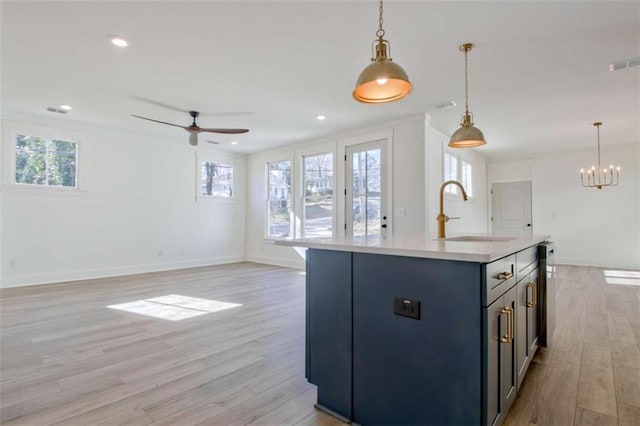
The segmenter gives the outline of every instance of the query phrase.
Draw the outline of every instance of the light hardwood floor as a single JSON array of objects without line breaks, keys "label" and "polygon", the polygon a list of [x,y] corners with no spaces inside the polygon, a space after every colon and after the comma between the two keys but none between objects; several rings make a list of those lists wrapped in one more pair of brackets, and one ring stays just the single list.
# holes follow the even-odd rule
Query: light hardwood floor
[{"label": "light hardwood floor", "polygon": [[[22,288],[0,290],[1,353],[0,420],[3,424],[46,425],[156,424],[161,425],[342,425],[339,421],[313,409],[316,388],[304,380],[304,276],[299,270],[248,263]],[[506,421],[507,425],[640,425],[640,285],[607,285],[601,268],[558,266],[558,327],[549,349],[539,351]],[[106,306],[167,295],[174,294],[242,304],[237,308],[174,322],[110,309]]]}]

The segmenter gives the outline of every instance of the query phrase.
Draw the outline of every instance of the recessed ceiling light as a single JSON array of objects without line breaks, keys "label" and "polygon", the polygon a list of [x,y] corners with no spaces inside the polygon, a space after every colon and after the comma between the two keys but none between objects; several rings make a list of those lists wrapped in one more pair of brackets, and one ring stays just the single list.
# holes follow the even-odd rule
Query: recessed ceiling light
[{"label": "recessed ceiling light", "polygon": [[128,42],[128,41],[120,37],[112,37],[111,39],[111,43],[116,46],[119,47],[127,47],[129,43]]},{"label": "recessed ceiling light", "polygon": [[239,143],[236,141],[232,141],[231,143],[232,145],[236,145]]},{"label": "recessed ceiling light", "polygon": [[324,115],[318,115],[316,116],[317,120],[321,121],[326,119],[326,116]]},{"label": "recessed ceiling light", "polygon": [[62,104],[61,106],[60,104],[60,109],[67,111],[73,110],[71,106],[66,104]]}]

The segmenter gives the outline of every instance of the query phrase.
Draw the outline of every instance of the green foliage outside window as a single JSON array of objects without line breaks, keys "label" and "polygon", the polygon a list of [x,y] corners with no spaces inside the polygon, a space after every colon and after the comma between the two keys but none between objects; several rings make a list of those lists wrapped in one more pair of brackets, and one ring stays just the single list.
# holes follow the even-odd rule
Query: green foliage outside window
[{"label": "green foliage outside window", "polygon": [[22,135],[16,137],[15,182],[21,184],[72,187],[76,187],[77,149],[77,143],[47,139]]}]

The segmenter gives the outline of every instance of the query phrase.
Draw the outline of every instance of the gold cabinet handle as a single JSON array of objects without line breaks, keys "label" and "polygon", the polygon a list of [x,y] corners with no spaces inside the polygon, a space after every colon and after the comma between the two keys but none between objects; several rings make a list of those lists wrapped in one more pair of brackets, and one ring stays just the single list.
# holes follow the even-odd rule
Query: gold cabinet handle
[{"label": "gold cabinet handle", "polygon": [[500,315],[507,314],[507,333],[501,336],[499,340],[503,343],[511,343],[514,338],[514,326],[513,309],[510,307],[503,307],[500,311]]},{"label": "gold cabinet handle", "polygon": [[513,277],[513,273],[509,272],[499,272],[496,279],[505,280],[509,279]]},{"label": "gold cabinet handle", "polygon": [[536,292],[537,288],[536,283],[532,282],[528,282],[526,287],[531,289],[531,298],[529,302],[528,293],[527,291],[527,302],[526,306],[529,307],[535,307],[537,304],[537,296]]}]

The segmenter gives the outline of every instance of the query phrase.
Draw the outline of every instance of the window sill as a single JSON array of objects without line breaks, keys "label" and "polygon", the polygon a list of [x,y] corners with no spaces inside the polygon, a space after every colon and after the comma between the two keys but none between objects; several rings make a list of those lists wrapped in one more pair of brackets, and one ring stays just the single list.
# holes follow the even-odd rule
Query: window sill
[{"label": "window sill", "polygon": [[197,201],[201,201],[219,203],[240,203],[242,199],[235,197],[229,197],[215,196],[197,195],[197,198],[196,196]]},{"label": "window sill", "polygon": [[83,197],[87,195],[87,190],[76,187],[72,187],[42,186],[22,184],[10,184],[2,184],[2,192],[9,194],[35,195],[39,196],[70,197]]}]

